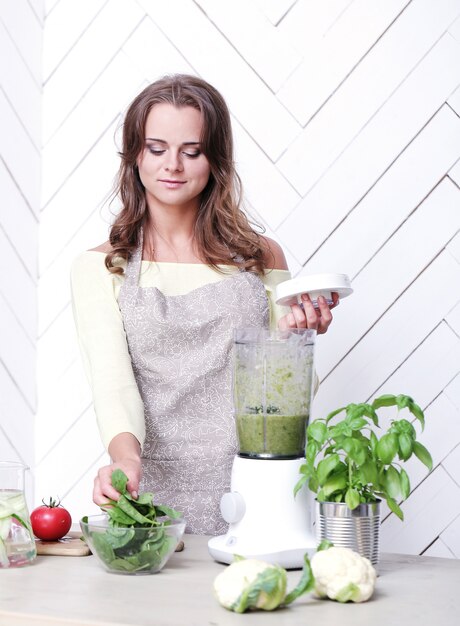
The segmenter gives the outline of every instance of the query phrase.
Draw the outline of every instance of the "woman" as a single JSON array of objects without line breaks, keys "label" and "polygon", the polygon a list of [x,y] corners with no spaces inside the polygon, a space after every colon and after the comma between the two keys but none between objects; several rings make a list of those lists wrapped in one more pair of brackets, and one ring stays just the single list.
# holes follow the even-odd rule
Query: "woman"
[{"label": "woman", "polygon": [[277,325],[281,328],[315,328],[319,333],[326,332],[333,316],[323,298],[317,311],[305,295],[303,307],[296,305],[283,317],[269,300],[275,284],[289,278],[285,257],[279,245],[254,231],[240,207],[240,184],[234,168],[230,115],[222,96],[209,84],[195,76],[177,75],[160,79],[143,90],[130,105],[124,121],[121,160],[116,191],[121,199],[121,209],[110,231],[110,241],[77,257],[71,270],[74,313],[85,365],[92,386],[95,409],[101,435],[111,458],[111,464],[100,469],[95,480],[93,499],[99,505],[118,495],[109,482],[113,469],[120,468],[129,476],[128,488],[135,497],[140,489],[154,492],[156,501],[184,511],[188,533],[219,534],[226,530],[219,511],[220,497],[229,488],[230,468],[236,450],[231,395],[231,352],[233,327]]}]

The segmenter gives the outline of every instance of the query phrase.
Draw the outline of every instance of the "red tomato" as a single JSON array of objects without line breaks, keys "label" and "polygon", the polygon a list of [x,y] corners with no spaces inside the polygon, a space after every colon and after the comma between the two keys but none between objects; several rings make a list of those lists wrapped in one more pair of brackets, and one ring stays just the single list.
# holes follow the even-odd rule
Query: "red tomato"
[{"label": "red tomato", "polygon": [[61,506],[59,501],[57,502],[51,498],[48,504],[44,504],[33,510],[30,517],[33,531],[36,537],[43,540],[57,540],[67,534],[70,529],[72,522],[71,516],[67,510]]}]

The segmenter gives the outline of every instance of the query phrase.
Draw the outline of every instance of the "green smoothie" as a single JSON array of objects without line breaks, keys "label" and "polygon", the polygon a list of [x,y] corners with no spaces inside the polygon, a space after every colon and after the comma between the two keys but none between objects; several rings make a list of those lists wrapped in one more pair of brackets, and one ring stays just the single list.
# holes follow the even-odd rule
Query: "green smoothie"
[{"label": "green smoothie", "polygon": [[236,419],[240,454],[254,456],[260,455],[264,458],[279,457],[278,458],[304,456],[306,426],[308,422],[308,414],[294,415],[284,415],[276,413],[266,414],[253,412],[237,414]]}]

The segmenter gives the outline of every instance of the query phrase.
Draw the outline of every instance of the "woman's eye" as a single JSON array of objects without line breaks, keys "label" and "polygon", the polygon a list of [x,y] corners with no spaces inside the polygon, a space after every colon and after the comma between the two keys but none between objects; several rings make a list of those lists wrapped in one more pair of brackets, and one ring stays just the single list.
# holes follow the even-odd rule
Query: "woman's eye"
[{"label": "woman's eye", "polygon": [[199,155],[200,157],[201,152],[197,151],[193,152],[184,151],[183,154],[188,157],[191,158],[197,158]]},{"label": "woman's eye", "polygon": [[155,155],[160,155],[164,153],[165,151],[164,149],[152,148],[154,147],[149,147],[149,152]]}]

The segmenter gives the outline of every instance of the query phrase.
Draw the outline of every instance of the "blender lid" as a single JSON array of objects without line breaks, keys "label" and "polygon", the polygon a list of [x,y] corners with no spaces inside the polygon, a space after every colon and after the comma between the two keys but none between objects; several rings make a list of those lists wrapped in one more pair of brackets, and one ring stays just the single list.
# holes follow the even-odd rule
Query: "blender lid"
[{"label": "blender lid", "polygon": [[301,295],[305,293],[309,294],[313,300],[322,295],[327,299],[331,299],[331,293],[336,291],[341,299],[353,293],[349,277],[345,274],[337,274],[329,273],[327,274],[320,274],[300,276],[283,282],[277,285],[275,300],[278,305],[287,306],[299,303]]}]

